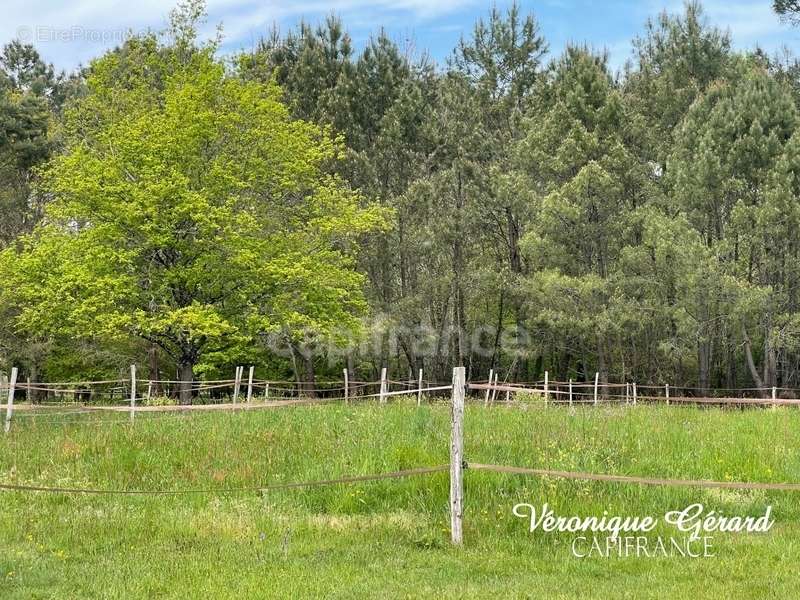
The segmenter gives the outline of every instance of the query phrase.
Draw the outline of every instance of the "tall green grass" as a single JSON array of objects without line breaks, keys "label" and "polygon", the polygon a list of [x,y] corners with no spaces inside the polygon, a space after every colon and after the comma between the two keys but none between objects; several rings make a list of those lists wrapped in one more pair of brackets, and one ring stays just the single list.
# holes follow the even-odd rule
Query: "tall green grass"
[{"label": "tall green grass", "polygon": [[[797,556],[800,515],[799,493],[660,487],[466,471],[465,549],[449,547],[448,474],[443,473],[396,480],[281,491],[160,496],[88,496],[7,492],[0,495],[0,598],[129,597],[538,597],[733,597],[788,596],[800,582],[787,557]],[[132,426],[125,415],[42,416],[16,419],[9,435],[0,440],[1,481],[70,487],[145,489],[237,488],[374,473],[447,463],[450,431],[448,406],[399,403],[387,405],[331,405],[180,415],[140,414]],[[776,482],[800,481],[800,411],[789,408],[746,411],[653,406],[556,408],[530,404],[520,408],[468,406],[465,423],[465,453],[468,461],[568,470],[678,478]],[[771,504],[777,525],[766,535],[714,535],[718,557],[705,559],[671,558],[577,559],[570,554],[571,536],[528,532],[526,524],[511,514],[511,506],[518,502],[548,503],[560,514],[592,515],[602,513],[658,516],[697,501],[726,514],[760,514]]]}]

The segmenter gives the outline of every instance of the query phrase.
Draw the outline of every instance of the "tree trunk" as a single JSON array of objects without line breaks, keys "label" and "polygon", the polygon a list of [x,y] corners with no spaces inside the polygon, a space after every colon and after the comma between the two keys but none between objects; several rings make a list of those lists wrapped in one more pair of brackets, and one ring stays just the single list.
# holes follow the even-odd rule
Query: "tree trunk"
[{"label": "tree trunk", "polygon": [[742,328],[743,335],[745,342],[744,346],[747,365],[756,386],[760,389],[762,396],[766,397],[765,392],[762,388],[764,387],[763,381],[759,374],[754,361],[752,353],[752,347],[750,339],[744,326]]},{"label": "tree trunk", "polygon": [[498,313],[498,317],[494,340],[493,350],[490,363],[488,369],[494,369],[499,364],[500,346],[501,339],[503,328],[504,304],[504,293],[502,288],[499,295]]},{"label": "tree trunk", "polygon": [[597,336],[597,353],[598,357],[597,364],[597,370],[599,373],[599,381],[603,386],[601,393],[601,395],[604,399],[608,394],[608,373],[606,355],[605,341],[602,335],[598,333]]},{"label": "tree trunk", "polygon": [[[515,290],[523,274],[522,256],[519,246],[519,242],[522,234],[519,222],[510,207],[505,207],[506,217],[509,265],[512,276],[512,285]],[[526,320],[524,302],[517,293],[513,292],[510,296],[511,309],[514,316],[517,332],[524,330],[525,320]],[[512,376],[523,380],[528,380],[529,362],[526,352],[517,368],[517,374]]]},{"label": "tree trunk", "polygon": [[179,361],[178,368],[179,378],[180,382],[179,387],[179,401],[181,405],[188,405],[192,403],[193,389],[193,362],[187,358],[183,358]]},{"label": "tree trunk", "polygon": [[[29,371],[29,384],[35,386],[37,383],[39,378],[38,367],[35,361],[31,363]],[[31,403],[38,403],[40,400],[40,395],[39,390],[33,389],[29,389],[29,398]]]},{"label": "tree trunk", "polygon": [[304,388],[305,393],[308,397],[313,398],[317,397],[315,386],[315,373],[313,359],[310,355],[303,357],[304,364],[305,368],[306,380]]},{"label": "tree trunk", "polygon": [[148,351],[148,377],[152,382],[151,394],[156,397],[161,395],[160,375],[158,353],[158,347],[154,344],[150,344]]},{"label": "tree trunk", "polygon": [[777,386],[777,359],[774,347],[770,342],[769,329],[765,333],[765,340],[764,365],[763,380],[766,387]]},{"label": "tree trunk", "polygon": [[709,340],[703,340],[698,343],[698,365],[699,369],[698,386],[701,392],[704,396],[708,395],[710,376],[711,350],[711,345]]},{"label": "tree trunk", "polygon": [[348,377],[350,381],[354,381],[356,378],[354,368],[354,362],[353,358],[352,353],[348,352],[346,356],[346,366],[348,373]]}]

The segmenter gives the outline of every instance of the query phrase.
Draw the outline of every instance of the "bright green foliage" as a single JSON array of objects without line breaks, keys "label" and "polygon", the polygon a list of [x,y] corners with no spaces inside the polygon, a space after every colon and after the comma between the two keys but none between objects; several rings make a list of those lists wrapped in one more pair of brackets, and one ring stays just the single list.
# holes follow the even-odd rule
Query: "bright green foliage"
[{"label": "bright green foliage", "polygon": [[[147,354],[151,373],[194,362],[194,371],[213,378],[246,361],[285,379],[338,378],[344,365],[357,377],[374,378],[385,365],[396,379],[422,367],[432,379],[449,379],[452,363],[469,364],[472,379],[494,369],[510,379],[592,378],[687,381],[699,387],[797,386],[800,321],[800,208],[797,58],[734,50],[731,36],[709,23],[699,2],[688,1],[678,14],[663,13],[647,21],[628,64],[612,75],[605,56],[580,46],[569,47],[547,68],[542,63],[548,47],[535,16],[514,3],[479,20],[440,68],[380,30],[356,46],[338,16],[281,33],[275,29],[251,51],[232,57],[228,72],[213,57],[218,43],[196,43],[203,0],[186,0],[174,13],[167,45],[155,34],[134,37],[90,65],[88,92],[52,72],[29,47],[11,43],[0,60],[0,163],[1,239],[18,242],[4,268],[12,289],[0,294],[0,355],[4,368],[14,361],[29,374],[118,371]],[[37,187],[37,166],[60,149],[62,135],[67,147]],[[33,227],[51,201],[46,223],[29,238],[17,238]],[[324,349],[350,341],[341,356]],[[792,13],[792,2],[775,3],[780,12]],[[75,105],[63,116],[64,98]]]},{"label": "bright green foliage", "polygon": [[356,316],[364,309],[360,276],[352,270],[353,242],[360,233],[383,226],[383,214],[368,207],[336,177],[324,174],[324,166],[341,155],[340,142],[315,125],[290,119],[276,85],[248,82],[229,76],[213,57],[213,45],[188,52],[157,47],[145,40],[135,50],[156,65],[164,79],[160,88],[153,86],[144,68],[121,82],[116,78],[121,56],[113,53],[93,64],[87,97],[68,112],[66,119],[66,152],[52,161],[45,174],[45,188],[53,197],[45,222],[4,256],[4,276],[14,282],[9,292],[19,308],[18,328],[46,334],[109,338],[136,335],[159,345],[190,377],[192,367],[206,357],[255,342],[259,333],[280,332],[291,338],[307,327],[322,335],[357,326]]}]

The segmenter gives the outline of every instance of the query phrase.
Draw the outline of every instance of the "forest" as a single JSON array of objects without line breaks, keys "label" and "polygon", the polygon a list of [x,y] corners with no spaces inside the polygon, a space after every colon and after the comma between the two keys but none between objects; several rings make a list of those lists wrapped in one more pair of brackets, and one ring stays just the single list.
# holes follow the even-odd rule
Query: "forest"
[{"label": "forest", "polygon": [[[777,56],[734,49],[730,35],[707,21],[700,3],[688,2],[681,13],[655,15],[643,25],[624,68],[612,70],[606,50],[579,45],[551,49],[533,14],[516,7],[489,10],[443,62],[402,46],[380,30],[358,51],[339,17],[269,33],[246,52],[222,55],[219,38],[202,39],[203,1],[188,0],[175,7],[165,30],[135,35],[74,73],[57,73],[32,46],[14,40],[3,46],[0,63],[0,372],[16,366],[33,381],[72,381],[123,375],[134,362],[148,378],[180,380],[180,402],[191,402],[191,381],[232,375],[237,364],[254,364],[259,375],[309,382],[341,377],[374,378],[385,365],[396,380],[423,368],[430,379],[448,380],[453,365],[466,365],[468,379],[484,379],[491,367],[509,381],[538,381],[546,369],[553,379],[670,382],[698,389],[800,387],[800,62],[788,51]],[[794,19],[798,3],[777,1],[775,18]]]}]

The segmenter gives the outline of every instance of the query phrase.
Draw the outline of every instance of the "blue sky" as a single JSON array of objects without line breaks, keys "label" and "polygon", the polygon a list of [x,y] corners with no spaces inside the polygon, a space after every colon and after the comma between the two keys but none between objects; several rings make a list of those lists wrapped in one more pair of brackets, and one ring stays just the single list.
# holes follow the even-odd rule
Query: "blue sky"
[{"label": "blue sky", "polygon": [[[302,18],[316,23],[332,12],[339,13],[359,48],[381,25],[402,46],[418,51],[426,50],[439,62],[446,57],[462,35],[468,35],[476,19],[487,14],[492,3],[478,0],[296,0],[292,2],[273,0],[209,0],[208,34],[212,33],[215,25],[222,23],[225,40],[223,50],[228,51],[251,48],[261,35],[275,22],[283,29],[292,27]],[[172,3],[164,0],[3,0],[4,19],[0,23],[0,42],[17,37],[34,42],[46,58],[60,68],[71,69],[119,42],[130,28],[135,31],[163,26]],[[606,1],[574,0],[528,0],[519,3],[524,12],[533,11],[553,53],[557,53],[569,42],[587,42],[596,48],[605,48],[610,52],[612,66],[619,68],[630,55],[632,38],[643,30],[644,20],[664,10],[674,12],[682,10],[682,0],[610,0]],[[736,48],[751,48],[758,44],[772,53],[785,46],[800,55],[800,30],[782,24],[772,12],[770,0],[707,0],[703,3],[710,22],[731,32]],[[499,8],[505,8],[509,2],[496,2]]]}]

